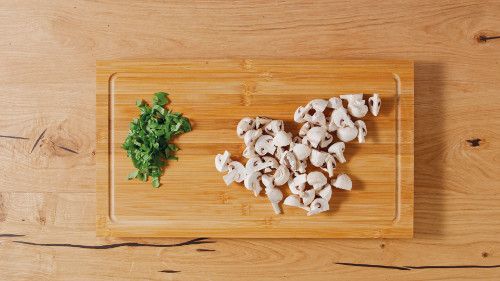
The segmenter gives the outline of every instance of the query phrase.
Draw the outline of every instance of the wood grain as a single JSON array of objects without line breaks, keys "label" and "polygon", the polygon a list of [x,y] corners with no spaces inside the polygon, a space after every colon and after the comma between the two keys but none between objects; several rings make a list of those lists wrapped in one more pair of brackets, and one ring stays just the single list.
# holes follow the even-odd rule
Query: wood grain
[{"label": "wood grain", "polygon": [[[387,1],[374,3],[367,0],[345,1],[188,1],[126,1],[22,1],[6,0],[0,2],[0,98],[0,135],[29,137],[25,140],[0,138],[0,234],[26,235],[22,237],[0,237],[0,276],[2,280],[269,280],[366,280],[366,275],[375,280],[495,280],[500,276],[500,269],[442,269],[398,270],[337,265],[337,262],[373,264],[392,266],[453,265],[500,265],[499,217],[500,147],[498,140],[500,123],[498,85],[500,78],[500,40],[478,42],[478,35],[500,35],[499,1]],[[95,63],[97,59],[157,58],[170,59],[249,58],[333,58],[402,59],[415,61],[415,238],[410,240],[390,239],[215,239],[216,243],[169,248],[136,248],[124,247],[102,250],[24,245],[12,242],[18,240],[39,243],[66,243],[84,245],[99,245],[129,242],[172,244],[185,239],[124,239],[95,237]],[[66,141],[62,145],[77,150],[79,154],[53,149],[50,140]],[[45,128],[49,128],[39,147],[29,154],[35,140]],[[482,139],[477,147],[470,146],[467,140]],[[198,248],[215,249],[211,252],[198,252]],[[163,273],[162,270],[175,270],[179,273]]]},{"label": "wood grain", "polygon": [[[230,238],[376,238],[380,237],[409,238],[413,236],[413,62],[406,61],[348,60],[266,60],[243,59],[239,60],[218,60],[98,61],[97,66],[96,120],[97,124],[97,178],[98,206],[97,229],[99,235],[126,237],[193,237],[204,236]],[[255,198],[239,183],[226,188],[221,175],[214,169],[213,158],[227,149],[234,155],[241,155],[244,145],[234,132],[238,121],[245,116],[264,116],[285,121],[288,130],[297,131],[300,126],[293,123],[293,113],[297,107],[313,99],[330,97],[348,93],[364,93],[368,95],[379,92],[384,106],[378,117],[365,116],[369,133],[365,144],[349,143],[346,150],[347,163],[340,165],[336,172],[346,171],[353,179],[353,192],[334,191],[330,212],[308,218],[302,209],[283,207],[284,215],[275,215],[265,195]],[[152,97],[152,92],[169,91],[172,102],[169,106],[189,117],[195,128],[175,141],[182,149],[178,154],[181,160],[168,164],[161,189],[151,189],[150,184],[126,180],[133,167],[121,145],[127,134],[130,121],[138,115],[135,100]]]}]

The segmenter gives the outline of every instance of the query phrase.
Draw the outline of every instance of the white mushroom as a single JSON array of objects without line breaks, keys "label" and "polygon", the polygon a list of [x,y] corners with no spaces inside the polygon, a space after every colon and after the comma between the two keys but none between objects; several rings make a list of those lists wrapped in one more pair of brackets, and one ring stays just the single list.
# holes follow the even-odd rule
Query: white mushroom
[{"label": "white mushroom", "polygon": [[261,116],[257,116],[255,120],[255,127],[256,129],[260,129],[261,128],[273,120],[269,118]]},{"label": "white mushroom", "polygon": [[363,99],[363,94],[361,93],[357,94],[350,94],[340,95],[340,99],[343,99],[348,101],[348,104],[354,101],[358,101]]},{"label": "white mushroom", "polygon": [[330,184],[326,184],[318,193],[319,196],[327,201],[331,201],[330,200],[332,196],[332,188]]},{"label": "white mushroom", "polygon": [[[302,143],[302,138],[299,136],[295,136],[294,138],[293,136],[292,143],[295,144]],[[292,146],[291,146],[292,148],[294,147]]]},{"label": "white mushroom", "polygon": [[262,129],[256,129],[258,130],[252,129],[246,132],[244,136],[244,142],[247,147],[250,146],[254,145],[256,141],[262,134]]},{"label": "white mushroom", "polygon": [[299,164],[297,159],[293,153],[289,151],[285,151],[282,156],[279,162],[283,165],[289,168],[290,170],[295,171],[298,169],[298,164]]},{"label": "white mushroom", "polygon": [[270,165],[266,168],[264,170],[265,173],[268,173],[272,171],[272,169],[277,169],[279,165],[278,161],[274,157],[270,156],[266,156],[262,157],[263,162],[269,163]]},{"label": "white mushroom", "polygon": [[297,159],[297,160],[301,161],[308,158],[311,153],[311,148],[308,146],[300,143],[294,145],[292,150]]},{"label": "white mushroom", "polygon": [[333,97],[329,99],[328,103],[328,107],[334,109],[336,109],[343,106],[342,104],[342,100],[340,98],[336,97]]},{"label": "white mushroom", "polygon": [[251,118],[247,117],[241,119],[238,124],[237,127],[237,134],[240,138],[244,138],[243,137],[247,131],[248,131],[255,128],[255,120]]},{"label": "white mushroom", "polygon": [[284,202],[283,200],[283,205],[298,207],[308,211],[311,209],[307,206],[306,206],[300,202],[300,198],[298,195],[292,194],[285,198]]},{"label": "white mushroom", "polygon": [[299,160],[299,164],[297,170],[300,173],[304,173],[306,172],[307,164],[307,160],[305,159],[303,160]]},{"label": "white mushroom", "polygon": [[333,140],[333,136],[327,132],[325,132],[325,134],[323,138],[320,143],[319,147],[322,148],[326,148]]},{"label": "white mushroom", "polygon": [[292,179],[288,181],[288,185],[290,190],[293,194],[299,194],[305,189],[305,185],[307,181],[307,175],[305,174],[301,174],[297,175],[294,175],[296,176]]},{"label": "white mushroom", "polygon": [[244,151],[243,150],[242,156],[248,159],[253,158],[251,157],[259,156],[255,153],[255,149],[253,145],[251,146],[247,146]]},{"label": "white mushroom", "polygon": [[348,106],[348,112],[353,116],[357,118],[361,118],[365,116],[368,111],[368,107],[369,106],[365,105],[365,100],[361,100],[363,99],[359,100],[355,100],[349,103]]},{"label": "white mushroom", "polygon": [[318,147],[319,144],[323,139],[326,133],[326,132],[325,128],[321,127],[312,127],[307,133],[307,140],[311,145],[313,147]]},{"label": "white mushroom", "polygon": [[311,164],[316,167],[321,167],[325,162],[325,160],[328,155],[328,153],[314,149],[312,149],[309,158]]},{"label": "white mushroom", "polygon": [[355,124],[358,130],[358,142],[361,143],[365,143],[365,137],[367,134],[367,130],[365,122],[361,120],[357,120],[356,122],[355,120]]},{"label": "white mushroom", "polygon": [[326,118],[323,112],[319,111],[317,111],[309,118],[305,117],[306,121],[307,121],[315,125],[318,125],[324,127],[326,126]]},{"label": "white mushroom", "polygon": [[301,123],[306,122],[305,117],[310,109],[310,107],[307,107],[299,106],[295,112],[294,115],[294,121],[298,123]]},{"label": "white mushroom", "polygon": [[224,151],[224,153],[222,154],[217,154],[215,158],[215,166],[218,172],[224,172],[228,170],[228,166],[227,164],[231,161],[230,157],[231,155],[228,151]]},{"label": "white mushroom", "polygon": [[368,99],[368,104],[370,111],[373,116],[378,116],[380,110],[381,104],[381,100],[378,93],[374,93],[373,96]]},{"label": "white mushroom", "polygon": [[245,167],[245,169],[248,175],[249,174],[258,171],[259,166],[265,162],[260,158],[261,157],[256,156],[251,158],[246,162]]},{"label": "white mushroom", "polygon": [[343,142],[336,142],[329,147],[328,150],[329,153],[333,153],[339,162],[344,163],[346,162],[346,160],[343,154],[345,149],[345,143]]},{"label": "white mushroom", "polygon": [[307,122],[303,124],[299,131],[299,136],[302,137],[306,136],[308,131],[310,130],[311,126],[312,125],[308,122]]},{"label": "white mushroom", "polygon": [[264,185],[266,189],[273,188],[274,188],[274,183],[273,177],[269,175],[263,174],[261,177],[262,184]]},{"label": "white mushroom", "polygon": [[228,168],[229,172],[237,171],[236,172],[236,174],[233,180],[239,183],[244,181],[244,180],[246,176],[246,170],[245,166],[241,163],[237,161],[233,161],[228,164]]},{"label": "white mushroom", "polygon": [[250,174],[245,178],[244,183],[245,188],[246,188],[253,191],[255,196],[258,196],[262,189],[261,184],[260,186],[259,178],[260,178],[262,174],[259,172],[254,172]]},{"label": "white mushroom", "polygon": [[327,100],[319,99],[312,99],[308,104],[308,106],[312,107],[315,111],[322,112],[325,110],[329,103]]},{"label": "white mushroom", "polygon": [[336,127],[346,127],[344,126],[352,127],[355,125],[349,116],[346,109],[342,107],[337,107],[339,108],[334,109],[332,113],[331,118],[333,122]]},{"label": "white mushroom", "polygon": [[336,168],[336,164],[334,156],[330,155],[332,154],[327,154],[327,156],[325,159],[324,163],[321,167],[323,170],[327,172],[329,177],[333,177],[334,173],[334,169]]},{"label": "white mushroom", "polygon": [[283,157],[284,153],[288,150],[285,150],[285,149],[281,147],[277,147],[275,153],[275,157],[279,160]]},{"label": "white mushroom", "polygon": [[284,129],[284,122],[281,120],[272,120],[264,127],[264,131],[268,134],[272,136],[274,136],[277,132],[285,130]]},{"label": "white mushroom", "polygon": [[276,150],[276,148],[273,144],[273,137],[268,135],[261,135],[257,140],[255,144],[255,150],[257,154],[262,156],[266,154],[274,154]]},{"label": "white mushroom", "polygon": [[273,209],[276,214],[280,214],[281,212],[281,210],[278,204],[283,198],[283,194],[280,189],[276,188],[266,188],[266,193],[272,205]]},{"label": "white mushroom", "polygon": [[275,186],[280,186],[288,182],[288,181],[290,177],[290,172],[286,166],[282,165],[280,165],[276,170],[273,176],[274,178],[274,182]]},{"label": "white mushroom", "polygon": [[352,182],[350,178],[350,177],[345,174],[341,174],[337,176],[337,177],[333,182],[332,180],[332,185],[337,188],[347,190],[351,190],[352,188]]},{"label": "white mushroom", "polygon": [[323,186],[327,183],[327,179],[322,172],[314,171],[307,175],[307,183],[312,186],[313,186],[314,190],[320,189]]},{"label": "white mushroom", "polygon": [[327,123],[326,127],[328,132],[333,132],[337,130],[338,128],[335,124],[333,120],[334,119],[330,117],[328,118],[327,119]]},{"label": "white mushroom", "polygon": [[337,131],[337,136],[341,141],[345,142],[349,142],[355,139],[357,135],[358,131],[357,128],[353,127],[342,127],[344,128],[339,128]]},{"label": "white mushroom", "polygon": [[300,193],[299,195],[302,200],[303,204],[307,206],[315,199],[315,190],[313,189],[309,189],[311,190],[306,190]]},{"label": "white mushroom", "polygon": [[329,210],[329,206],[328,201],[322,198],[317,198],[311,203],[310,207],[310,211],[306,214],[309,216],[317,214]]},{"label": "white mushroom", "polygon": [[280,131],[276,133],[273,139],[273,145],[277,147],[282,147],[290,145],[291,141],[292,141],[290,135],[289,135],[284,131]]}]

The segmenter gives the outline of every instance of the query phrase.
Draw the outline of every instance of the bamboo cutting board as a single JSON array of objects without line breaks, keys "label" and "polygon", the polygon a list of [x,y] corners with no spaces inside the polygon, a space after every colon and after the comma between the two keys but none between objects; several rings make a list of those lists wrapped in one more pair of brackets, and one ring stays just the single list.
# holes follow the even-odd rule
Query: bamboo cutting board
[{"label": "bamboo cutting board", "polygon": [[[97,128],[97,232],[99,236],[142,237],[201,237],[307,238],[376,237],[410,238],[413,232],[413,61],[338,60],[183,60],[179,61],[97,61],[96,124]],[[235,133],[236,124],[242,117],[259,115],[285,120],[285,126],[293,131],[298,128],[293,122],[293,114],[296,108],[315,98],[327,98],[347,93],[369,93],[378,92],[382,99],[382,110],[377,118],[369,114],[364,118],[368,131],[367,142],[363,144],[352,142],[347,144],[345,154],[348,162],[339,166],[336,172],[347,172],[353,180],[353,190],[349,192],[335,189],[328,212],[307,218],[302,209],[283,206],[283,214],[275,216],[266,196],[255,197],[239,183],[226,187],[221,176],[214,168],[214,156],[228,149],[233,155],[240,155],[245,146]],[[174,140],[180,147],[178,162],[170,161],[158,189],[152,188],[150,184],[125,179],[133,167],[121,146],[127,134],[129,122],[139,114],[135,106],[135,99],[151,100],[153,92],[168,91],[172,102],[168,107],[190,118],[194,130]]]}]

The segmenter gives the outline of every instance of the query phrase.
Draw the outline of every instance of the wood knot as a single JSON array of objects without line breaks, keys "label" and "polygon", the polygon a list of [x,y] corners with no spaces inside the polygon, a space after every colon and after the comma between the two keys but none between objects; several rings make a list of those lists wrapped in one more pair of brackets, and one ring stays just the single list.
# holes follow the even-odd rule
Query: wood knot
[{"label": "wood knot", "polygon": [[482,252],[482,254],[481,254],[483,258],[486,258],[490,255],[486,252]]},{"label": "wood knot", "polygon": [[385,247],[385,244],[383,243],[378,246],[382,249],[386,248]]},{"label": "wood knot", "polygon": [[470,139],[466,140],[467,144],[468,142],[471,147],[476,147],[480,146],[480,142],[483,140],[476,138],[472,138],[474,139]]}]

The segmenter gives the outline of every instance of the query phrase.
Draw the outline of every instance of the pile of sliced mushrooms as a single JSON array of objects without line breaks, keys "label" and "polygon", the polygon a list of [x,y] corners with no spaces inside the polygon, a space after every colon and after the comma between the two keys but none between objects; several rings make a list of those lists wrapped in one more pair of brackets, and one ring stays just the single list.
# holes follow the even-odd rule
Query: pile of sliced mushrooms
[{"label": "pile of sliced mushrooms", "polygon": [[[294,113],[294,121],[302,125],[297,137],[285,131],[283,120],[274,120],[266,117],[244,118],[237,124],[237,135],[242,138],[246,146],[242,156],[248,159],[245,165],[231,159],[231,154],[227,151],[215,157],[215,167],[220,172],[228,172],[223,177],[224,181],[228,186],[234,182],[243,183],[246,189],[251,190],[256,197],[261,193],[263,188],[276,214],[280,214],[281,210],[279,204],[283,199],[283,192],[278,188],[287,184],[291,194],[284,199],[283,204],[304,209],[308,216],[317,214],[329,210],[329,202],[332,196],[332,187],[347,190],[352,190],[352,182],[349,176],[345,174],[339,174],[334,180],[334,171],[338,162],[343,163],[347,162],[344,156],[345,144],[357,138],[359,143],[364,143],[367,132],[366,124],[362,119],[370,109],[372,116],[377,116],[380,109],[381,101],[377,93],[368,99],[368,106],[363,98],[363,94],[350,94],[333,97],[328,100],[320,99],[314,99],[304,106],[300,106]],[[319,170],[306,173],[308,162]],[[324,113],[331,108],[331,115],[327,117]],[[343,100],[347,101],[347,110],[343,104]],[[334,132],[339,141],[334,142]],[[322,171],[326,172],[327,176]]]}]

